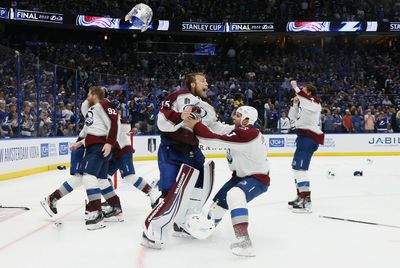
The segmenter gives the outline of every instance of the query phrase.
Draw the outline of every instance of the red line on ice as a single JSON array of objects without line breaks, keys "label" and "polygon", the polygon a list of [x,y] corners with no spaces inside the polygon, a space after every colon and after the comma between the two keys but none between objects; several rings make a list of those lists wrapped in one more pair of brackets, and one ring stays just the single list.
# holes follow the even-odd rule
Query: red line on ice
[{"label": "red line on ice", "polygon": [[139,253],[139,255],[137,261],[137,268],[144,268],[144,262],[146,254],[148,251],[148,249],[143,247],[142,248]]},{"label": "red line on ice", "polygon": [[[42,230],[50,225],[54,224],[53,220],[52,222],[47,223],[27,233],[12,241],[2,246],[0,246],[0,251],[1,251],[15,244],[20,241],[25,239],[30,236]],[[80,209],[82,209],[80,205],[79,207],[71,211],[59,218],[57,219],[60,220],[73,213]]]}]

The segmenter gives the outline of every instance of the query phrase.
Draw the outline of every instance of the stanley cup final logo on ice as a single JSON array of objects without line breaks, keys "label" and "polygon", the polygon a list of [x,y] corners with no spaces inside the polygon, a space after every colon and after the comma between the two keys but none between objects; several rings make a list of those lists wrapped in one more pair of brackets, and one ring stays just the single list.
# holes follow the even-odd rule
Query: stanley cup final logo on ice
[{"label": "stanley cup final logo on ice", "polygon": [[157,138],[149,138],[148,141],[148,151],[151,153],[155,152],[157,150],[156,139]]}]

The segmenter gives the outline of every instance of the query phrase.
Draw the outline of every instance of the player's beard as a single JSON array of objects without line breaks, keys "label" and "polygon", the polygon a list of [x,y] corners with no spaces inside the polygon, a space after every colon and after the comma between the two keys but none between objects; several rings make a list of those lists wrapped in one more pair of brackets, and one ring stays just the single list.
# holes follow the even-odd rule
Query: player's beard
[{"label": "player's beard", "polygon": [[207,89],[209,88],[205,87],[200,87],[196,85],[195,91],[195,95],[201,98],[205,98],[207,97],[206,92],[207,94]]}]

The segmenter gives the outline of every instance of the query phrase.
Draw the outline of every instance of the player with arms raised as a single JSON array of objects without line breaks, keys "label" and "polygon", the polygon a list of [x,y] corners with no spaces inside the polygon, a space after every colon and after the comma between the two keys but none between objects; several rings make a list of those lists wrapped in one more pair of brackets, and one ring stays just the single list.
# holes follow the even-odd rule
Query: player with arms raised
[{"label": "player with arms raised", "polygon": [[295,200],[288,202],[289,208],[294,210],[292,212],[307,213],[311,213],[311,199],[310,182],[307,174],[313,153],[318,149],[319,145],[324,143],[324,135],[319,126],[321,110],[320,100],[316,96],[316,88],[310,84],[306,84],[301,90],[298,86],[296,81],[291,81],[291,85],[297,95],[293,100],[293,105],[289,111],[289,118],[295,121],[295,126],[297,134],[296,145],[296,149],[292,163],[292,167],[297,190],[297,197]]}]

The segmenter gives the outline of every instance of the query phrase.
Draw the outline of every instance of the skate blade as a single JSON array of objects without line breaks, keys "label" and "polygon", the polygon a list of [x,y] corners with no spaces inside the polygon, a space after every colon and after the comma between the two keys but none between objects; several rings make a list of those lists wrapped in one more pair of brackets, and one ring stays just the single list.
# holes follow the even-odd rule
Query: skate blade
[{"label": "skate blade", "polygon": [[91,231],[105,228],[107,226],[103,223],[102,222],[95,224],[87,225],[87,230]]},{"label": "skate blade", "polygon": [[105,218],[104,217],[104,222],[124,222],[124,220],[123,216],[111,216],[113,217]]},{"label": "skate blade", "polygon": [[195,239],[192,235],[182,232],[175,232],[175,230],[172,234],[173,238],[174,237],[189,239]]},{"label": "skate blade", "polygon": [[50,217],[51,217],[55,216],[54,212],[50,210],[51,209],[47,206],[47,202],[45,201],[40,201],[40,203],[42,207]]},{"label": "skate blade", "polygon": [[152,242],[145,238],[143,238],[140,244],[142,246],[148,248],[160,250],[162,249],[162,244],[158,243],[156,243]]},{"label": "skate blade", "polygon": [[291,212],[299,214],[310,214],[312,213],[312,209],[310,208],[293,208],[292,207]]},{"label": "skate blade", "polygon": [[255,257],[256,255],[255,256],[254,252],[246,250],[242,251],[240,251],[232,249],[232,254],[236,256],[243,257]]}]

